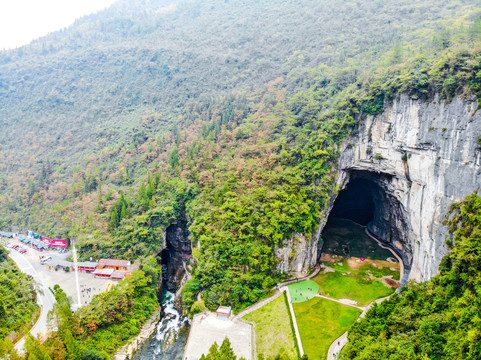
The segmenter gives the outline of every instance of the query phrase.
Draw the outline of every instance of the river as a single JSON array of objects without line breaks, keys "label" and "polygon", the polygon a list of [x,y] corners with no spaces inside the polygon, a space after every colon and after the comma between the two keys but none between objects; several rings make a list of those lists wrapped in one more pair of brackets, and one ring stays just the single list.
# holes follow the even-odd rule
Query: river
[{"label": "river", "polygon": [[[174,306],[174,294],[165,290],[163,296],[162,307],[164,315],[160,322],[157,325],[157,331],[150,341],[143,346],[133,357],[134,360],[178,360],[182,359],[187,338],[187,331],[186,331],[180,329],[186,329],[187,321],[188,323],[187,317],[181,315]],[[172,332],[175,333],[176,340],[174,344],[168,346],[164,343],[165,341],[170,342],[169,338],[173,337]]]}]

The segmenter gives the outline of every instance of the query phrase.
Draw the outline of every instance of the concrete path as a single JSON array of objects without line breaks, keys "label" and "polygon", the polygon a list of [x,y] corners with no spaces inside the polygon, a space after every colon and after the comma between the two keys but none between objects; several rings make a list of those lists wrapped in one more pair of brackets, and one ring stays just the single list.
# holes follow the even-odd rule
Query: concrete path
[{"label": "concrete path", "polygon": [[365,233],[371,238],[377,242],[378,246],[385,249],[390,251],[397,260],[399,261],[400,265],[400,282],[401,286],[399,289],[403,287],[407,282],[409,276],[409,272],[405,271],[404,264],[403,260],[402,259],[391,247],[384,244],[372,234],[370,232],[366,226],[365,231]]},{"label": "concrete path", "polygon": [[305,277],[301,278],[299,278],[287,281],[287,282],[277,284],[277,286],[271,290],[275,290],[285,286],[299,282],[305,281],[306,280],[310,280],[316,276],[321,271],[321,267],[318,265],[316,265],[316,268],[313,273]]},{"label": "concrete path", "polygon": [[[274,295],[259,302],[258,302],[251,306],[245,309],[235,316],[233,319],[234,320],[238,319],[252,312],[257,310],[262,307],[278,298],[286,291],[287,294],[289,309],[293,323],[294,330],[300,354],[300,356],[304,356],[304,352],[300,335],[295,314],[292,303],[291,297],[289,291],[288,286],[282,286]],[[300,280],[304,281],[305,279]]]},{"label": "concrete path", "polygon": [[[346,331],[330,345],[327,358],[329,360],[335,360],[338,356],[343,347],[347,344],[348,340],[347,336],[348,332]],[[391,297],[392,295],[377,299],[373,301],[364,307],[360,307],[347,304],[344,305],[356,307],[357,308],[363,310],[362,314],[359,316],[358,321],[362,318],[364,318],[367,312],[371,307],[375,303],[380,303],[385,300]],[[326,299],[338,302],[337,300],[323,296],[318,296]]]},{"label": "concrete path", "polygon": [[[404,263],[401,257],[390,247],[385,245],[369,232],[366,227],[365,233],[378,243],[379,246],[390,251],[396,258],[400,264],[400,275],[401,287],[407,282],[407,278],[409,275],[409,273],[404,271]],[[347,344],[348,340],[347,337],[348,333],[347,331],[333,342],[330,346],[327,357],[328,360],[335,360],[338,356],[343,347]],[[375,303],[379,304],[385,300],[390,298],[393,295],[390,295],[385,297],[377,299],[373,301],[364,307],[353,306],[363,310],[357,321],[364,317],[371,306]],[[320,297],[339,302],[341,302],[337,300],[328,298],[321,295],[317,295]],[[349,304],[345,304],[343,305],[354,306]]]},{"label": "concrete path", "polygon": [[347,343],[348,341],[347,336],[347,332],[345,332],[337,339],[331,344],[328,351],[327,358],[329,360],[333,360],[337,359],[342,349]]},{"label": "concrete path", "polygon": [[280,290],[282,291],[286,291],[287,293],[289,309],[291,314],[293,325],[298,346],[300,355],[301,358],[304,354],[304,352],[302,343],[299,331],[295,314],[293,307],[289,289],[288,287],[284,287]]}]

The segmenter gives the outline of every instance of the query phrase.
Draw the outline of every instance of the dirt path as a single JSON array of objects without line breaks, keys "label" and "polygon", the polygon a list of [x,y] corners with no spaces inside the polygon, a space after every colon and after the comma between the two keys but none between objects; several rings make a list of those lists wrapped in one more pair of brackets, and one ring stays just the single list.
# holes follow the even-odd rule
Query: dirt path
[{"label": "dirt path", "polygon": [[355,305],[356,301],[348,299],[335,299],[319,294],[317,294],[316,297],[319,297],[328,300],[336,302],[340,304],[353,307],[358,309],[364,312],[366,310],[369,308],[369,305],[362,307]]}]

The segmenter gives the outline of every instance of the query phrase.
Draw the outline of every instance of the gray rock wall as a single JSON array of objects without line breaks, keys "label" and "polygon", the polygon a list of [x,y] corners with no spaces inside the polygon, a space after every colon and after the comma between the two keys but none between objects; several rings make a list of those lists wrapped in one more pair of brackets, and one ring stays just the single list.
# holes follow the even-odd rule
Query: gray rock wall
[{"label": "gray rock wall", "polygon": [[165,230],[165,246],[163,250],[168,252],[167,260],[165,265],[163,268],[163,280],[167,289],[168,290],[175,293],[181,285],[182,280],[186,272],[186,264],[192,257],[192,252],[191,243],[187,226],[187,218],[172,222]]},{"label": "gray rock wall", "polygon": [[[462,99],[458,97],[449,103],[436,98],[429,103],[401,96],[381,115],[365,119],[359,127],[358,135],[350,137],[343,146],[337,178],[337,183],[341,190],[347,185],[352,175],[361,172],[376,174],[378,178],[377,184],[384,190],[386,199],[385,210],[375,218],[371,227],[374,233],[385,241],[391,243],[404,252],[411,265],[410,279],[423,282],[436,274],[440,260],[448,252],[445,244],[447,228],[442,224],[450,204],[481,188],[481,148],[477,142],[481,134],[481,111],[476,111],[478,102],[474,99]],[[286,241],[286,248],[278,249],[279,267],[282,271],[302,273],[316,264],[319,235],[335,200],[334,196],[328,209],[320,221],[319,229],[310,240],[297,236]],[[389,220],[389,225],[382,224]]]}]

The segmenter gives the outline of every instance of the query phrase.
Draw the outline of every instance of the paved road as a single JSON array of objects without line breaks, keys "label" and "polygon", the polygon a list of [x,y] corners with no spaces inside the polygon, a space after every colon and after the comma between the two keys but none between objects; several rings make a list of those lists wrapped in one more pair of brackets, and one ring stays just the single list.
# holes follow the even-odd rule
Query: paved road
[{"label": "paved road", "polygon": [[[41,308],[41,312],[36,324],[34,326],[30,331],[30,334],[34,336],[47,333],[48,313],[53,307],[55,300],[53,295],[37,272],[36,266],[42,266],[38,264],[33,264],[22,254],[14,250],[9,250],[9,256],[17,265],[22,272],[32,276],[37,283],[37,302]],[[25,336],[14,346],[19,352],[23,352],[25,341]],[[29,249],[28,251],[33,251]]]}]

